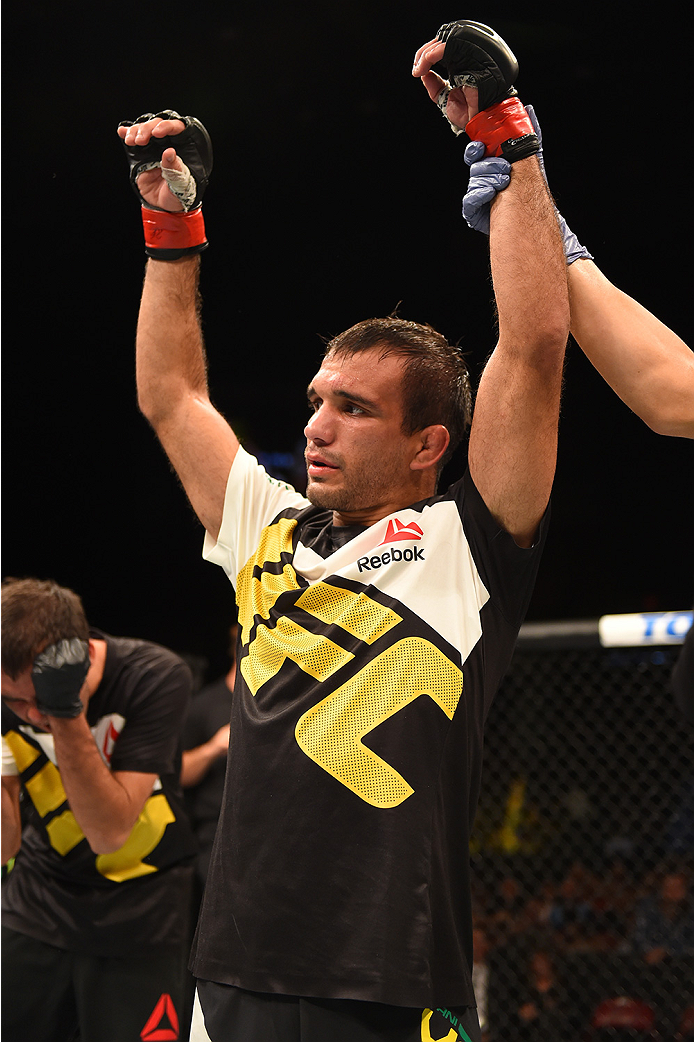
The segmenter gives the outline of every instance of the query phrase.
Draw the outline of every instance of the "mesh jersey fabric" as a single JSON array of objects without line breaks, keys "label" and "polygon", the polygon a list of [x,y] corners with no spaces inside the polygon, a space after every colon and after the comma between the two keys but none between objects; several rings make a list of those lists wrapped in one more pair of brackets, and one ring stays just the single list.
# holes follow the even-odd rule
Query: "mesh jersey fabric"
[{"label": "mesh jersey fabric", "polygon": [[241,449],[229,475],[222,526],[216,543],[207,537],[203,556],[223,567],[237,591],[240,637],[225,793],[191,965],[197,977],[252,990],[328,998],[350,998],[403,1006],[473,1005],[468,840],[479,792],[484,718],[508,662],[532,591],[545,534],[544,520],[534,548],[523,549],[492,519],[468,473],[445,492],[398,512],[342,541],[332,530],[332,515],[272,478]]}]

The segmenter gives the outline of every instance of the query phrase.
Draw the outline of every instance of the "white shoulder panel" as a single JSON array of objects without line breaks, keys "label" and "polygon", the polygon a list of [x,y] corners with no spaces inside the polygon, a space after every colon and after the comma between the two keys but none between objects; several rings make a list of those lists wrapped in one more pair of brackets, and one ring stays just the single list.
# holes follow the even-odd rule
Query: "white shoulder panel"
[{"label": "white shoulder panel", "polygon": [[465,536],[457,506],[445,499],[419,511],[404,509],[384,519],[343,546],[325,560],[313,551],[299,544],[294,559],[295,569],[311,583],[326,580],[331,575],[339,575],[365,585],[371,585],[402,602],[460,651],[464,661],[481,636],[480,610],[489,599],[489,594],[481,579]]},{"label": "white shoulder panel", "polygon": [[281,511],[288,508],[301,509],[309,505],[309,501],[287,484],[270,477],[254,457],[240,447],[231,468],[227,484],[221,528],[216,542],[206,532],[202,557],[221,566],[234,585],[238,574],[257,547],[264,527]]}]

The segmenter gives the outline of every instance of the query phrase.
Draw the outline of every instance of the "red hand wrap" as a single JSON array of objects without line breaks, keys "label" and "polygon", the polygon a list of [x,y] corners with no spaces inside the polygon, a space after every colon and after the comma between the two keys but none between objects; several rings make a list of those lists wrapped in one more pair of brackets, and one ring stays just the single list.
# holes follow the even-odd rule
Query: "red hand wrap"
[{"label": "red hand wrap", "polygon": [[162,210],[153,210],[142,206],[142,215],[146,248],[154,250],[186,250],[206,244],[205,229],[201,206],[189,212],[170,212]]},{"label": "red hand wrap", "polygon": [[532,123],[524,107],[517,97],[511,97],[503,100],[480,112],[467,123],[465,131],[472,141],[481,141],[486,145],[486,156],[505,156],[509,149],[503,149],[502,145],[529,136],[534,139],[524,151],[525,155],[518,155],[514,158],[523,158],[539,151],[539,146]]}]

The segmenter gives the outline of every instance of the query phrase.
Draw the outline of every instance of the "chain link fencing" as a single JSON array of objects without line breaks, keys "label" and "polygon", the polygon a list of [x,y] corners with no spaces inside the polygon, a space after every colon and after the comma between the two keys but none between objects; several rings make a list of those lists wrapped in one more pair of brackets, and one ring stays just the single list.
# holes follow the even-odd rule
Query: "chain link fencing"
[{"label": "chain link fencing", "polygon": [[694,1037],[694,731],[674,702],[670,676],[692,613],[613,618],[612,637],[602,623],[527,624],[487,722],[482,793],[471,844],[475,951],[474,979],[485,1042],[563,1042],[612,1038],[677,1042]]}]

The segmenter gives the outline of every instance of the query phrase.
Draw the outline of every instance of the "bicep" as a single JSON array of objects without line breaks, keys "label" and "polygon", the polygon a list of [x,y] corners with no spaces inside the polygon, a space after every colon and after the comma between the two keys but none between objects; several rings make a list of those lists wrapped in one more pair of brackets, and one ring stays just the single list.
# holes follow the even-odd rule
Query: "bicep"
[{"label": "bicep", "polygon": [[468,457],[471,476],[490,512],[521,546],[530,546],[548,504],[556,466],[557,436],[561,386],[562,356],[550,347],[544,360],[534,355],[533,364],[528,362],[522,350],[514,351],[500,344],[490,358],[479,384],[470,436]]},{"label": "bicep", "polygon": [[205,397],[191,394],[183,399],[173,413],[155,426],[156,433],[179,478],[197,516],[212,538],[217,539],[222,520],[226,487],[231,467],[239,447],[238,439],[225,419]]}]

